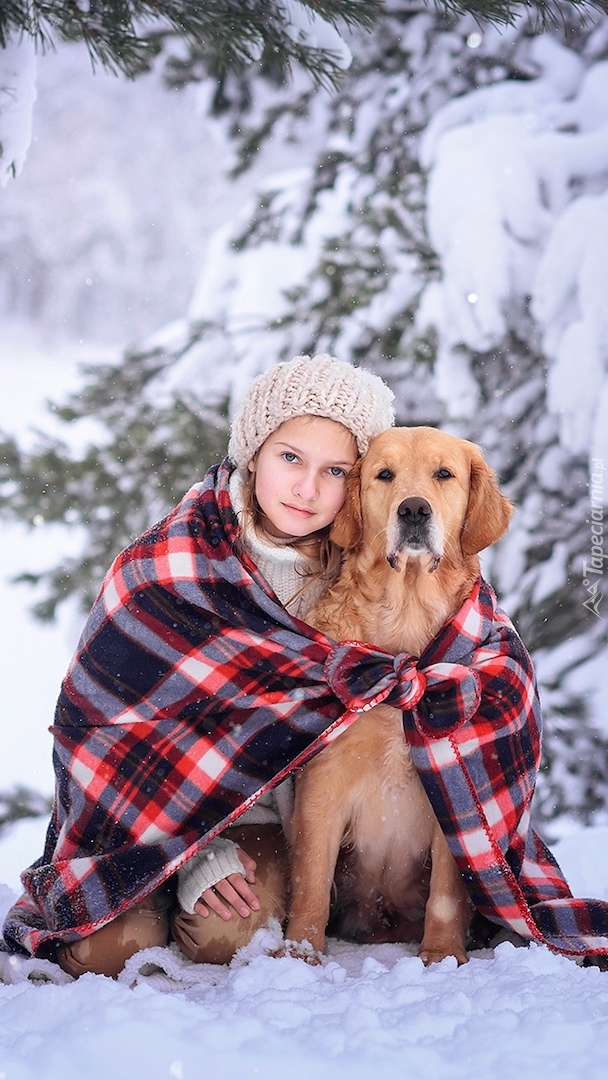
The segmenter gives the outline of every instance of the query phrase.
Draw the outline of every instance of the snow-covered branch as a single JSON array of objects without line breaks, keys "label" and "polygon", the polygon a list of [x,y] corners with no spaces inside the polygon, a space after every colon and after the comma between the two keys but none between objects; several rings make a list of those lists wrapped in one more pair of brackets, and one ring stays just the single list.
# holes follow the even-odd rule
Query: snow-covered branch
[{"label": "snow-covered branch", "polygon": [[4,187],[10,178],[16,176],[22,168],[31,139],[33,106],[36,98],[36,54],[34,40],[26,35],[10,38],[5,49],[0,48],[0,185]]}]

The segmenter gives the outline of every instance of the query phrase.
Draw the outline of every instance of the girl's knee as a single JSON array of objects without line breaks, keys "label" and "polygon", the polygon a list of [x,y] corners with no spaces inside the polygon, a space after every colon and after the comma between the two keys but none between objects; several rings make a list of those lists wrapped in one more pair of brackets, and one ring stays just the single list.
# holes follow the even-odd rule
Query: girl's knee
[{"label": "girl's knee", "polygon": [[85,973],[90,972],[116,978],[128,959],[141,949],[168,944],[170,933],[169,907],[170,899],[166,901],[162,887],[149,896],[142,905],[123,913],[111,922],[89,936],[71,943],[63,943],[57,946],[56,957],[57,961],[64,971],[76,978]]},{"label": "girl's knee", "polygon": [[260,902],[260,908],[245,918],[233,911],[230,920],[224,920],[214,912],[205,917],[195,914],[190,914],[179,908],[172,921],[172,935],[181,950],[188,958],[196,963],[226,964],[230,962],[238,950],[249,942],[257,930],[267,924],[270,918],[275,917],[283,924],[286,917],[285,905],[280,899],[256,889],[256,894]]}]

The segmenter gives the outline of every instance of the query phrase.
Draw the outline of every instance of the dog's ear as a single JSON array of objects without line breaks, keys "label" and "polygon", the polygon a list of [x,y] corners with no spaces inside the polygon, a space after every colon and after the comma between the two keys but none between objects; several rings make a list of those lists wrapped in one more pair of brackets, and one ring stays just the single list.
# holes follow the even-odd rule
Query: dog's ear
[{"label": "dog's ear", "polygon": [[499,490],[495,473],[485,461],[476,448],[471,457],[469,503],[461,537],[462,550],[465,555],[478,553],[498,540],[507,530],[513,508],[511,503]]},{"label": "dog's ear", "polygon": [[352,550],[361,542],[363,531],[360,486],[361,459],[358,459],[347,477],[345,502],[337,515],[330,531],[330,538],[336,545],[347,550]]}]

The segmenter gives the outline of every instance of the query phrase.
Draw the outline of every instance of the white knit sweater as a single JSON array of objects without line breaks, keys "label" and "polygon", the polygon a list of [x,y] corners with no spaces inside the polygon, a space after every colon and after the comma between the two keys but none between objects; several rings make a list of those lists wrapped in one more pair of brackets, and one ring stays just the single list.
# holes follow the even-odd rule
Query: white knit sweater
[{"label": "white knit sweater", "polygon": [[[323,593],[324,584],[320,577],[303,589],[310,568],[303,557],[290,546],[271,543],[256,532],[252,521],[246,519],[240,473],[236,469],[230,480],[230,498],[240,523],[243,546],[280,601],[293,616],[303,619]],[[220,836],[208,844],[205,849],[184,865],[178,873],[178,898],[182,908],[191,914],[202,893],[230,874],[242,873],[243,867],[238,854],[238,845]],[[239,818],[239,825],[280,824],[289,841],[294,798],[294,782],[291,776],[272,790],[261,796],[254,805]]]}]

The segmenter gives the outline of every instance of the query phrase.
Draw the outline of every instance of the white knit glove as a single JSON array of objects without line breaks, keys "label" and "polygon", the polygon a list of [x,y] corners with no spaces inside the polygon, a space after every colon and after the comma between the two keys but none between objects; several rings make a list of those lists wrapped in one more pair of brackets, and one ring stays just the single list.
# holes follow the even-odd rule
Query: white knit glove
[{"label": "white knit glove", "polygon": [[182,866],[178,873],[177,896],[182,909],[191,914],[194,914],[194,906],[204,892],[212,887],[218,882],[232,874],[244,874],[244,868],[238,853],[239,845],[230,840],[216,837],[199,853]]}]

